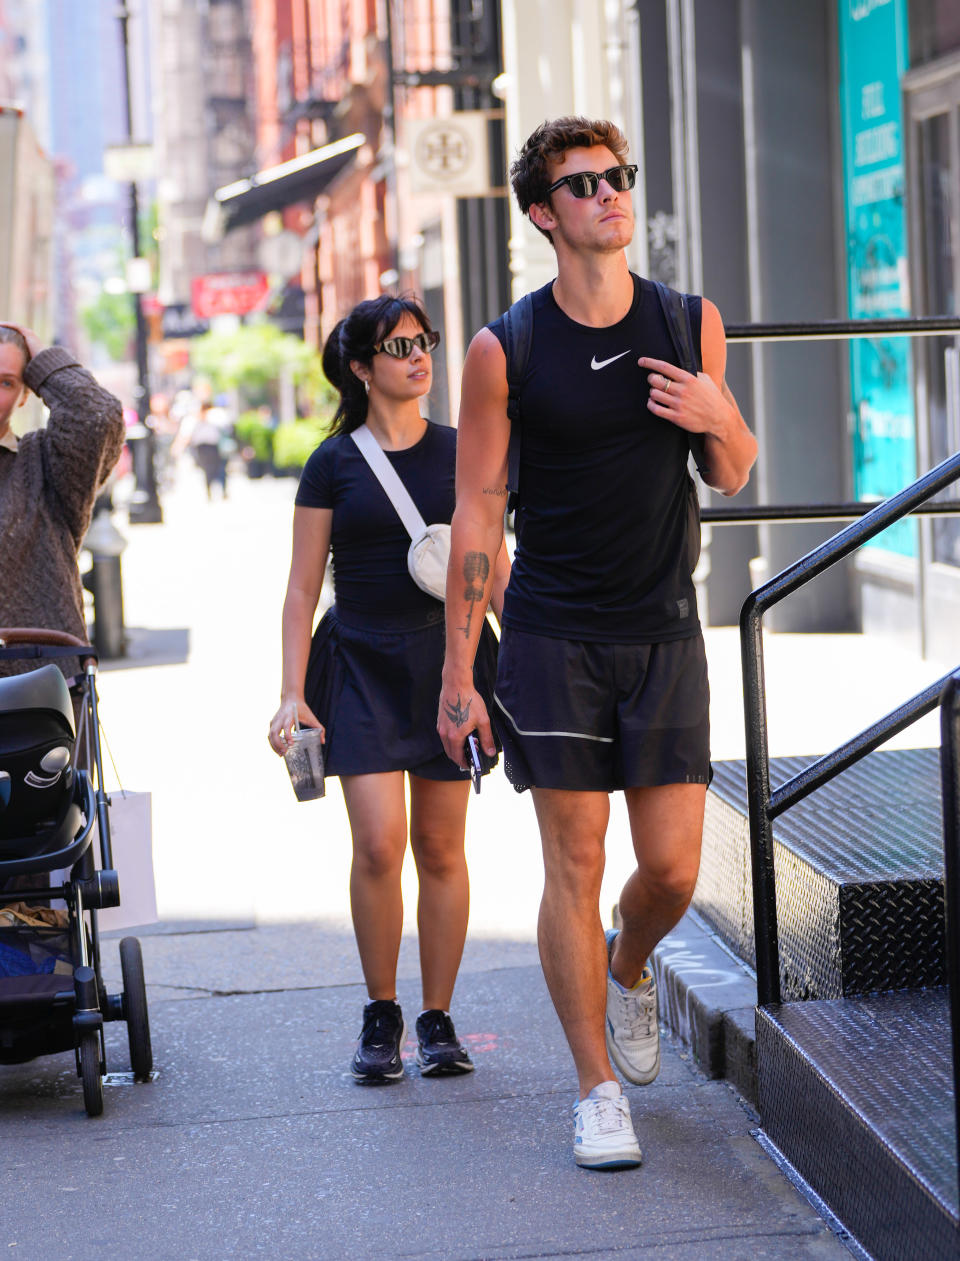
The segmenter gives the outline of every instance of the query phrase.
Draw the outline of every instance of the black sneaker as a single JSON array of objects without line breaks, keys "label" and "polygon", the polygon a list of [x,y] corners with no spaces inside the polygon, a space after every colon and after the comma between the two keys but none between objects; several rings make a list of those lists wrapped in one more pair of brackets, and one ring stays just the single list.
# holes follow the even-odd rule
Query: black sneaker
[{"label": "black sneaker", "polygon": [[416,1059],[422,1075],[450,1075],[474,1072],[474,1066],[465,1048],[458,1040],[451,1017],[445,1011],[434,1009],[423,1012],[416,1021],[418,1044]]},{"label": "black sneaker", "polygon": [[362,1028],[355,1056],[351,1065],[351,1073],[359,1083],[384,1083],[401,1079],[404,1073],[401,1051],[406,1035],[406,1027],[399,1004],[391,1000],[373,1000],[364,1007]]}]

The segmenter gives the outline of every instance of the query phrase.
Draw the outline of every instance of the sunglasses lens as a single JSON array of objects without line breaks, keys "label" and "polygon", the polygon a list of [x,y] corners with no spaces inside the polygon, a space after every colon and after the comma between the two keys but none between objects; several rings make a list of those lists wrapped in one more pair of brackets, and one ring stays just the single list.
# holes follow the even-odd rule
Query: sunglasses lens
[{"label": "sunglasses lens", "polygon": [[628,191],[634,187],[636,173],[633,166],[617,166],[604,173],[604,177],[614,190],[618,192]]},{"label": "sunglasses lens", "polygon": [[440,332],[433,330],[419,335],[417,339],[417,343],[424,352],[431,353],[438,345],[440,341]]},{"label": "sunglasses lens", "polygon": [[599,177],[591,172],[583,172],[569,177],[569,187],[574,197],[581,199],[592,197],[596,194],[599,184]]},{"label": "sunglasses lens", "polygon": [[403,337],[397,337],[385,340],[382,344],[382,350],[391,357],[398,359],[407,359],[412,351],[413,345],[411,339]]}]

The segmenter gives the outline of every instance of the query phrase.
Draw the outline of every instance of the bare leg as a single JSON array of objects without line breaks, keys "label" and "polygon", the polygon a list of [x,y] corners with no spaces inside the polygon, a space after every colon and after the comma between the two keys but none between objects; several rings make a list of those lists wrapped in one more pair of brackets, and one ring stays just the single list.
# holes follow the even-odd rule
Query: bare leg
[{"label": "bare leg", "polygon": [[438,782],[411,775],[411,843],[419,877],[418,926],[424,1009],[449,1010],[466,936],[469,911],[469,882],[464,850],[465,820],[470,781]]},{"label": "bare leg", "polygon": [[353,858],[350,881],[351,908],[355,934],[369,998],[389,1000],[396,997],[396,974],[403,919],[401,872],[407,840],[407,827],[403,772],[340,777],[353,837]]},{"label": "bare leg", "polygon": [[609,813],[609,798],[606,793],[537,789],[531,790],[539,822],[544,858],[545,880],[538,925],[538,942],[545,979],[577,1068],[582,1099],[600,1082],[615,1079],[607,1054],[604,1031],[607,961],[598,901],[604,866],[604,842]]},{"label": "bare leg", "polygon": [[615,941],[611,962],[612,975],[629,989],[639,980],[646,962],[661,938],[675,926],[686,910],[693,895],[699,869],[706,787],[698,784],[674,784],[665,786],[629,789],[625,793],[638,868],[626,881],[618,903],[623,926]]}]

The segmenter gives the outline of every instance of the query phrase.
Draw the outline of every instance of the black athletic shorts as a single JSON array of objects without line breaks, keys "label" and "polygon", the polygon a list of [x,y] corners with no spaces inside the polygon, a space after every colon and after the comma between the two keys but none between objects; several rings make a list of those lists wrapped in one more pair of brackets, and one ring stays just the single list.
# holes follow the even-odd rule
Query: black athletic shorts
[{"label": "black athletic shorts", "polygon": [[609,792],[618,789],[679,783],[709,784],[711,776],[709,753],[709,689],[703,636],[659,643],[626,645],[564,640],[504,627],[501,638],[493,715],[502,742],[506,775],[518,792],[530,787]]}]

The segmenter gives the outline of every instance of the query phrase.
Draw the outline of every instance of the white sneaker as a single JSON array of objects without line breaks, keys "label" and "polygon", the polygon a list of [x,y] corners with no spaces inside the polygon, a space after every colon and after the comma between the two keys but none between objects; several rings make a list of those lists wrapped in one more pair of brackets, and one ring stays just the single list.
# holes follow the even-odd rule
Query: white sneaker
[{"label": "white sneaker", "polygon": [[594,1169],[611,1169],[632,1168],[641,1165],[642,1156],[632,1124],[628,1102],[617,1082],[609,1081],[598,1084],[586,1097],[574,1106],[575,1127],[574,1158],[578,1166]]},{"label": "white sneaker", "polygon": [[[627,1080],[635,1084],[649,1084],[657,1077],[660,1067],[660,1053],[656,985],[650,969],[645,967],[642,977],[631,990],[626,991],[613,979],[608,967],[606,1017],[606,1046],[612,1062]],[[609,959],[618,930],[610,929],[605,934]]]}]

